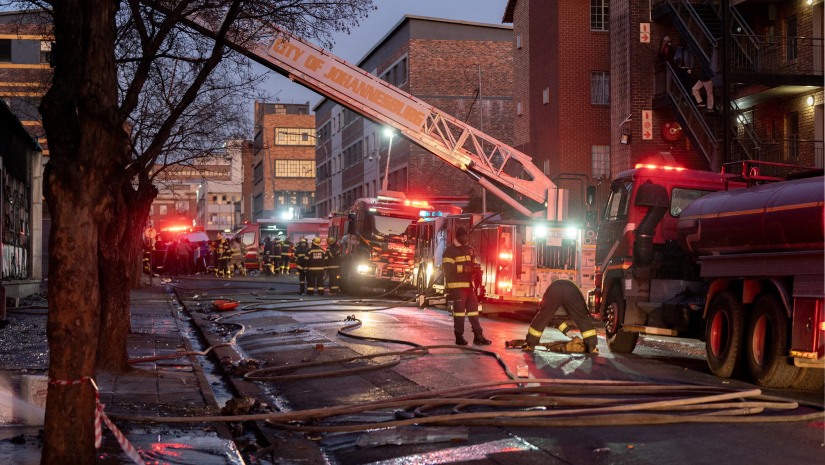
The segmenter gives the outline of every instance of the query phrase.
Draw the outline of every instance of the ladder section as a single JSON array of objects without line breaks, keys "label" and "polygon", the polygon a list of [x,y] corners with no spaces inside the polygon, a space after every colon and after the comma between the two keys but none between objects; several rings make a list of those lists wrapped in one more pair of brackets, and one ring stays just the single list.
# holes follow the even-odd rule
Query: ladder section
[{"label": "ladder section", "polygon": [[[269,68],[286,75],[292,80],[339,103],[368,118],[394,128],[411,140],[449,164],[465,172],[516,209],[530,217],[535,214],[498,187],[505,187],[540,204],[548,219],[556,219],[558,188],[532,162],[530,157],[486,134],[319,47],[282,29],[270,26],[274,39],[268,44],[246,40],[242,31],[228,36],[223,42],[229,48]],[[198,17],[183,22],[207,37],[217,40],[217,21],[209,21]]]}]

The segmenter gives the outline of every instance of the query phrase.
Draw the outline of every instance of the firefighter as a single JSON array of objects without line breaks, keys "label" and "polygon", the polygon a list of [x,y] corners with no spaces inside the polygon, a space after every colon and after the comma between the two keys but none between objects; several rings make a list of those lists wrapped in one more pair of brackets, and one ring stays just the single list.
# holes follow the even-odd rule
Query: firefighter
[{"label": "firefighter", "polygon": [[272,271],[276,276],[281,274],[281,263],[282,247],[281,242],[279,237],[275,237],[273,241],[273,250],[271,259],[272,261]]},{"label": "firefighter", "polygon": [[218,277],[228,277],[229,275],[228,265],[231,258],[231,249],[228,241],[220,235],[215,248],[218,264],[216,275]]},{"label": "firefighter", "polygon": [[[525,351],[532,351],[539,342],[544,330],[553,318],[559,308],[564,307],[568,315],[577,325],[589,353],[598,354],[596,331],[590,319],[586,304],[580,289],[574,281],[558,279],[550,284],[545,292],[541,301],[540,308],[529,327],[526,342],[521,349]],[[563,323],[558,328],[566,334],[567,325]]]},{"label": "firefighter", "polygon": [[324,295],[325,254],[325,252],[320,246],[320,238],[317,237],[313,239],[312,244],[307,254],[307,276],[308,280],[307,289],[307,295],[312,295],[317,290],[319,295]]},{"label": "firefighter", "polygon": [[230,278],[235,273],[236,269],[240,270],[240,274],[246,276],[245,257],[247,252],[247,248],[241,240],[240,236],[236,236],[232,241],[230,248],[231,252],[231,258],[228,269]]},{"label": "firefighter", "polygon": [[445,273],[446,285],[449,290],[453,304],[454,328],[456,340],[456,345],[468,345],[467,341],[463,338],[465,316],[469,317],[474,337],[473,345],[488,345],[492,342],[484,337],[479,321],[478,312],[478,302],[473,287],[476,275],[480,272],[475,261],[474,249],[468,245],[469,236],[465,228],[458,228],[452,245],[446,248],[442,260],[442,267]]},{"label": "firefighter", "polygon": [[328,247],[325,256],[325,265],[329,281],[329,290],[331,295],[339,293],[339,285],[341,261],[341,248],[337,241],[334,237],[328,237],[327,240]]},{"label": "firefighter", "polygon": [[273,252],[273,244],[270,237],[268,236],[264,239],[264,243],[262,248],[263,262],[263,266],[262,264],[264,274],[268,276],[272,275],[271,257]]},{"label": "firefighter", "polygon": [[288,274],[293,252],[293,245],[287,236],[282,241],[281,248],[281,274],[286,275]]},{"label": "firefighter", "polygon": [[309,249],[306,238],[301,238],[295,249],[295,257],[296,267],[299,277],[299,294],[303,294],[306,287],[307,269],[306,271],[307,263],[307,256]]}]

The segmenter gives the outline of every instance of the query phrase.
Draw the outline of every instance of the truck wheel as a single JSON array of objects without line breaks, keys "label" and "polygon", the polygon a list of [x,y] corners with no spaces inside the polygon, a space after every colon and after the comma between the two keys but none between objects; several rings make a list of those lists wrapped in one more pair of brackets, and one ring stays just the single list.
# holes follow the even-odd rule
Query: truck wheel
[{"label": "truck wheel", "polygon": [[623,322],[625,306],[625,301],[618,286],[612,285],[608,293],[605,303],[605,308],[607,319],[605,326],[607,342],[609,349],[615,353],[630,353],[634,350],[638,340],[639,334],[624,331],[619,328]]},{"label": "truck wheel", "polygon": [[825,370],[816,368],[802,368],[794,380],[791,384],[791,388],[814,391],[822,389],[825,384]]},{"label": "truck wheel", "polygon": [[744,328],[744,310],[742,304],[733,292],[723,292],[715,296],[709,308],[706,323],[705,343],[706,347],[706,357],[710,369],[716,376],[727,378],[738,374],[741,369],[742,340]]},{"label": "truck wheel", "polygon": [[787,315],[777,295],[768,294],[760,297],[757,301],[749,322],[745,344],[747,365],[754,381],[761,386],[775,388],[788,388],[799,373],[799,368],[793,365],[788,355],[789,328]]},{"label": "truck wheel", "polygon": [[363,295],[363,289],[359,279],[360,277],[356,267],[357,267],[357,260],[352,260],[349,265],[349,266],[345,268],[347,270],[346,274],[347,278],[346,293],[352,296],[357,297]]}]

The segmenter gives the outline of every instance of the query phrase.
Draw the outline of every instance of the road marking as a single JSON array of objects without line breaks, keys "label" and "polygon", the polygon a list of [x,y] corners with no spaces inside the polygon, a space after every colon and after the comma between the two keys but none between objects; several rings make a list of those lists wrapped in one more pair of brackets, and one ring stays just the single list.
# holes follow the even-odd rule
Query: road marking
[{"label": "road marking", "polygon": [[509,438],[470,446],[466,446],[432,452],[428,453],[411,455],[387,460],[373,462],[365,465],[433,465],[484,459],[490,454],[506,452],[535,451],[539,449],[523,439],[517,438]]}]

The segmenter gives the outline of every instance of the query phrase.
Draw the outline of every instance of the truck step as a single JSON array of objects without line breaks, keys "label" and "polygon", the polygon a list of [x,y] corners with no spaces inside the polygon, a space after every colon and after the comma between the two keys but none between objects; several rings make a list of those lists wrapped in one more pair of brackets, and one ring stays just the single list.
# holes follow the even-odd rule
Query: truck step
[{"label": "truck step", "polygon": [[677,331],[669,329],[663,328],[643,326],[629,325],[623,325],[622,329],[626,331],[667,336],[677,336]]}]

